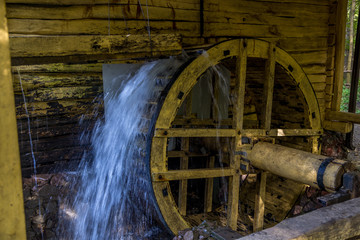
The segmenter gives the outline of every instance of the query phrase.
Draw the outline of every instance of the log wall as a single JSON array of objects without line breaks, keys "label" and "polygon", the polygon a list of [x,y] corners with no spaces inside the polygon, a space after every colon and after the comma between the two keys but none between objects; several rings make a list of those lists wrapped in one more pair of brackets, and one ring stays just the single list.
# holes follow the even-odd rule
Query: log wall
[{"label": "log wall", "polygon": [[300,64],[308,76],[314,88],[323,116],[326,108],[330,107],[334,82],[334,71],[335,21],[337,1],[325,0],[200,0],[84,0],[80,1],[70,0],[6,0],[6,7],[10,37],[10,44],[13,67],[19,135],[23,168],[31,167],[31,157],[27,132],[27,120],[19,80],[21,76],[25,95],[28,104],[35,154],[40,164],[45,165],[55,162],[66,162],[79,159],[84,146],[79,143],[80,128],[77,122],[81,115],[92,111],[94,98],[102,93],[101,64],[130,59],[147,59],[180,54],[182,48],[189,49],[202,48],[230,38],[243,37],[254,37],[273,42],[291,54]]}]

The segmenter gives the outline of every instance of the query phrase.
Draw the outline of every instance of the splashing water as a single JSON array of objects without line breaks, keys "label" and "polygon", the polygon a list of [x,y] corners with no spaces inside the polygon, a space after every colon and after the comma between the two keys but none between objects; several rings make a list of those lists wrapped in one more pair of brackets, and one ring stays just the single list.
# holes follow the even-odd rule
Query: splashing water
[{"label": "splashing water", "polygon": [[133,77],[129,76],[122,84],[116,96],[112,96],[108,101],[105,120],[97,122],[93,130],[91,138],[94,159],[90,162],[84,159],[80,165],[79,170],[81,178],[76,187],[77,192],[73,205],[72,220],[65,233],[59,235],[69,234],[64,238],[69,239],[159,239],[159,234],[163,231],[152,195],[152,189],[148,164],[145,160],[146,136],[150,126],[151,116],[155,112],[157,99],[160,95],[160,91],[166,86],[168,77],[159,78],[159,75],[172,75],[182,62],[174,59],[173,60],[159,61],[146,64],[141,67]]}]

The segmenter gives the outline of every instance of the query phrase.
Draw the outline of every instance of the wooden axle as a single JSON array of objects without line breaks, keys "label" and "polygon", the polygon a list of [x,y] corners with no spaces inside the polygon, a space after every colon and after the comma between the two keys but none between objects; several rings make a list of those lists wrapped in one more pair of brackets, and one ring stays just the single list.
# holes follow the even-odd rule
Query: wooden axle
[{"label": "wooden axle", "polygon": [[289,179],[332,192],[340,188],[342,184],[342,177],[345,171],[345,167],[346,161],[344,161],[310,153],[286,147],[279,145],[262,142],[255,144],[251,151],[248,151],[246,157],[253,166]]}]

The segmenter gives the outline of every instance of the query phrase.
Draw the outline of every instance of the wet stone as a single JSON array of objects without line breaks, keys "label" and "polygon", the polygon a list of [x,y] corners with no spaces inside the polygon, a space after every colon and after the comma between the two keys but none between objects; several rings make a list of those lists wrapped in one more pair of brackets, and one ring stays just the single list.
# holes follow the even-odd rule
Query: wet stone
[{"label": "wet stone", "polygon": [[59,194],[59,190],[54,186],[48,185],[46,185],[42,187],[39,191],[39,196],[42,197],[47,197],[49,198],[51,196],[57,196]]},{"label": "wet stone", "polygon": [[25,208],[28,209],[34,209],[39,207],[39,200],[35,199],[33,200],[29,200],[25,202]]},{"label": "wet stone", "polygon": [[193,231],[189,230],[191,231],[187,231],[184,236],[183,239],[186,240],[193,240],[194,239],[194,235]]}]

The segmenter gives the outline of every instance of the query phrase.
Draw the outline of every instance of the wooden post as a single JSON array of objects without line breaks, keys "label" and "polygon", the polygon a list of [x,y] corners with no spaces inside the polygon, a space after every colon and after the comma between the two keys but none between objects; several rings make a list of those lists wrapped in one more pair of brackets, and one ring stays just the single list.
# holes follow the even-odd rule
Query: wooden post
[{"label": "wooden post", "polygon": [[5,7],[5,0],[0,0],[0,87],[0,161],[0,239],[4,240],[17,239],[26,239],[24,210],[20,161],[17,130],[15,110],[15,103],[12,83],[9,44],[9,40]]},{"label": "wooden post", "polygon": [[339,111],[342,93],[344,63],[345,43],[346,19],[347,15],[347,0],[338,0],[337,6],[336,21],[336,33],[335,56],[335,61],[334,84],[332,104],[332,111]]},{"label": "wooden post", "polygon": [[255,206],[254,219],[253,226],[254,232],[260,231],[263,229],[264,221],[265,200],[266,188],[266,183],[267,173],[264,171],[260,172],[262,173],[257,174],[256,189],[255,202]]},{"label": "wooden post", "polygon": [[269,46],[269,52],[268,50],[269,57],[267,61],[266,60],[265,73],[264,94],[264,108],[263,113],[264,113],[262,121],[263,128],[268,131],[270,130],[271,124],[272,107],[273,95],[274,84],[275,66],[275,53],[276,49],[274,45],[275,44],[270,43]]},{"label": "wooden post", "polygon": [[240,155],[236,154],[240,150],[241,144],[241,132],[243,129],[244,101],[245,93],[246,69],[247,67],[247,41],[242,38],[239,42],[239,52],[236,64],[236,83],[235,88],[236,100],[233,104],[233,126],[236,130],[237,134],[233,139],[232,145],[233,147],[231,152],[230,167],[236,170],[236,172],[233,176],[229,177],[229,192],[227,218],[227,225],[235,231],[237,227],[238,211],[239,191],[240,185]]},{"label": "wooden post", "polygon": [[[207,178],[205,184],[205,188],[204,207],[204,211],[205,213],[210,212],[212,211],[212,207],[213,191],[213,178]],[[207,164],[207,168],[214,168],[215,158],[215,156],[211,156]]]},{"label": "wooden post", "polygon": [[[184,179],[185,180],[180,180],[179,185],[179,193],[178,202],[180,214],[184,216],[186,215],[187,201],[187,192],[188,180]],[[186,103],[185,116],[190,118],[192,109],[191,104],[192,106],[192,100],[191,95],[189,95],[186,100]],[[183,170],[188,169],[189,159],[189,157],[185,154],[185,156],[180,159],[180,169]],[[189,139],[187,136],[186,138],[182,138],[181,143],[181,150],[185,152],[186,154],[189,150]]]}]

